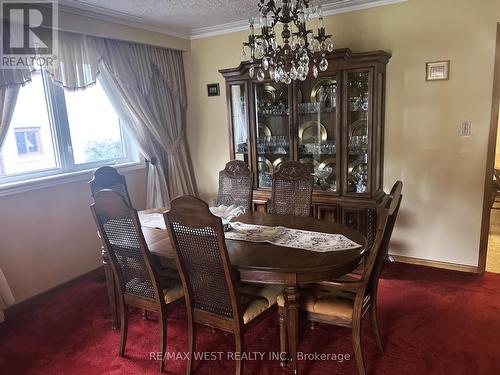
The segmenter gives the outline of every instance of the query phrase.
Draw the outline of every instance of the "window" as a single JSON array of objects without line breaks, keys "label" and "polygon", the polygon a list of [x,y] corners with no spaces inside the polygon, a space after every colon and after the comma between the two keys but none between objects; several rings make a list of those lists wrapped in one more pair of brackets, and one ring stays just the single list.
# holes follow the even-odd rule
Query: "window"
[{"label": "window", "polygon": [[34,128],[18,128],[14,129],[17,148],[17,152],[19,156],[29,154],[36,154],[40,153],[41,148],[40,133],[40,127]]},{"label": "window", "polygon": [[32,82],[21,88],[6,138],[0,154],[0,185],[7,183],[95,168],[104,165],[116,165],[139,160],[137,150],[131,141],[99,82],[88,89],[71,92],[54,85],[41,71],[32,73]]}]

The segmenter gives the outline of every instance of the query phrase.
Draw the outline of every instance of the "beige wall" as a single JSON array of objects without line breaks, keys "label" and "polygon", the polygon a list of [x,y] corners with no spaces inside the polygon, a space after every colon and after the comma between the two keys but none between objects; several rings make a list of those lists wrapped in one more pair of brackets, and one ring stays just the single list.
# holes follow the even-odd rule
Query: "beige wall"
[{"label": "beige wall", "polygon": [[[408,2],[326,17],[327,30],[332,32],[337,47],[348,47],[355,51],[362,51],[382,49],[392,53],[387,72],[386,134],[385,147],[385,188],[389,189],[396,179],[404,180],[404,200],[391,251],[395,254],[468,265],[477,265],[488,129],[490,118],[496,25],[500,20],[500,2],[493,0],[409,0]],[[188,135],[198,184],[202,198],[209,199],[216,195],[217,174],[229,157],[226,102],[224,83],[217,69],[238,66],[241,43],[247,36],[246,31],[191,41],[191,52],[185,54],[189,101],[188,122]],[[451,80],[444,82],[425,82],[425,62],[451,59]],[[206,97],[206,83],[219,82],[221,86],[221,97]],[[459,137],[459,125],[462,120],[472,120],[472,137]]]},{"label": "beige wall", "polygon": [[[89,207],[92,200],[87,182],[90,178],[90,173],[80,181],[19,193],[8,196],[0,197],[0,268],[4,273],[17,302],[33,296],[74,278],[98,267],[103,263],[100,257],[100,244],[94,222]],[[145,207],[146,181],[146,173],[144,168],[124,173],[134,205],[139,209]]]}]

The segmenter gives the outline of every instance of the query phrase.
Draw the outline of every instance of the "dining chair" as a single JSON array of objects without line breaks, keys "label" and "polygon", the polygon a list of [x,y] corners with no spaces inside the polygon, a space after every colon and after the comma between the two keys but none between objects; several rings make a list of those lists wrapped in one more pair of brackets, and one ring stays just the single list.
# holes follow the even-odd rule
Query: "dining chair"
[{"label": "dining chair", "polygon": [[288,161],[280,165],[279,170],[273,175],[272,189],[272,193],[268,211],[274,214],[282,214],[300,216],[310,216],[311,212],[312,195],[313,187],[313,177],[308,169],[307,165],[301,163],[296,161]]},{"label": "dining chair", "polygon": [[[208,205],[199,199],[191,196],[183,196],[173,200],[169,211],[164,214],[166,224],[175,253],[177,265],[181,276],[186,301],[188,321],[188,359],[186,374],[191,373],[194,352],[196,347],[196,323],[198,323],[230,333],[235,336],[236,352],[241,354],[244,350],[244,333],[275,310],[277,297],[282,291],[283,287],[274,285],[261,286],[245,284],[241,284],[232,268],[225,242],[225,238],[221,219],[211,214]],[[243,363],[240,354],[236,359],[236,375],[243,373]]]},{"label": "dining chair", "polygon": [[[309,285],[301,288],[299,300],[301,310],[305,312],[308,320],[313,322],[326,323],[351,328],[354,352],[359,375],[365,375],[365,369],[360,337],[362,317],[368,312],[370,317],[371,327],[374,334],[379,352],[383,355],[383,347],[380,339],[377,316],[377,293],[379,278],[385,262],[391,237],[402,199],[402,181],[397,181],[384,207],[379,210],[376,236],[373,247],[367,256],[364,271],[360,278],[350,277]],[[280,319],[281,352],[287,353],[286,313],[284,298],[281,294],[278,298],[278,308]],[[281,356],[286,357],[286,353]]]},{"label": "dining chair", "polygon": [[238,160],[232,160],[227,163],[224,169],[219,172],[219,188],[218,192],[217,205],[224,205],[228,206],[233,205],[245,207],[244,208],[246,212],[250,211],[252,207],[253,176],[245,162]]},{"label": "dining chair", "polygon": [[[110,166],[105,166],[97,168],[93,173],[92,179],[88,182],[91,192],[93,198],[97,192],[104,189],[109,189],[119,194],[125,201],[128,205],[133,207],[126,183],[125,177],[119,173],[116,169]],[[153,255],[152,260],[157,270],[161,274],[165,274],[168,278],[171,274],[175,274],[177,270],[162,265],[159,259]],[[114,302],[114,291],[108,291],[108,294],[112,308],[116,308],[116,302]],[[143,310],[143,319],[147,321],[148,317],[147,310]],[[106,275],[106,277],[112,277],[112,275]],[[106,268],[105,272],[109,272]]]},{"label": "dining chair", "polygon": [[495,203],[498,203],[497,198],[499,194],[500,196],[500,169],[495,168],[492,182],[493,184],[492,204],[492,209],[500,209],[500,208],[496,207],[495,208]]},{"label": "dining chair", "polygon": [[120,312],[121,329],[119,355],[124,357],[128,328],[128,307],[130,306],[158,313],[160,326],[160,371],[163,371],[167,336],[167,305],[182,300],[183,294],[182,284],[177,273],[159,275],[152,261],[150,252],[144,238],[138,216],[137,211],[129,205],[121,195],[110,189],[104,189],[97,192],[94,196],[95,203],[90,206],[102,241],[109,258],[117,287]]},{"label": "dining chair", "polygon": [[125,201],[128,205],[132,206],[132,203],[129,194],[125,178],[123,175],[119,174],[115,168],[108,166],[104,166],[97,169],[93,172],[92,179],[88,182],[91,192],[92,198],[99,191],[105,189],[110,189],[114,191],[120,195]]}]

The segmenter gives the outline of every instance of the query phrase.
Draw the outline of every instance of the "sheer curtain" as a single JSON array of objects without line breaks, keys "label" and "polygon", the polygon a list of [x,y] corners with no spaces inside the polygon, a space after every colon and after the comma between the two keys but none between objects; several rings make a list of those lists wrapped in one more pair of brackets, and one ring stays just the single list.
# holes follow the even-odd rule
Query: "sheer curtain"
[{"label": "sheer curtain", "polygon": [[183,65],[181,52],[149,46],[104,39],[99,44],[101,58],[101,83],[108,93],[118,95],[122,100],[113,100],[120,113],[129,112],[129,128],[145,154],[149,159],[148,192],[147,207],[169,207],[171,199],[177,196],[187,194],[197,195],[197,191],[185,134],[185,114],[187,103]]},{"label": "sheer curtain", "polygon": [[[4,142],[14,110],[20,86],[26,83],[25,78],[28,77],[21,74],[16,77],[13,72],[4,75],[0,69],[0,148],[0,152]],[[0,322],[4,322],[4,308],[14,302],[14,298],[13,297],[6,279],[1,269],[0,270]],[[7,79],[12,78],[12,81]],[[19,79],[17,82],[14,80]]]}]

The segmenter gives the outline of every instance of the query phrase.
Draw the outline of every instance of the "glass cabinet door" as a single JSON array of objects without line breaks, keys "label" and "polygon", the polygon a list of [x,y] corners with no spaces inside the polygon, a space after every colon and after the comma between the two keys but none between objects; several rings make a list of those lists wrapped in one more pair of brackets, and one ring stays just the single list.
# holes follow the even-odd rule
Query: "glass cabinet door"
[{"label": "glass cabinet door", "polygon": [[234,154],[234,159],[245,161],[246,165],[250,165],[249,160],[249,144],[247,107],[246,88],[245,84],[232,84],[229,86],[230,94],[232,130],[232,138]]},{"label": "glass cabinet door", "polygon": [[298,140],[298,160],[307,165],[314,176],[314,189],[324,191],[337,192],[339,183],[339,168],[337,154],[337,135],[339,131],[339,113],[337,109],[338,99],[338,76],[332,76],[306,80],[297,84]]},{"label": "glass cabinet door", "polygon": [[279,170],[281,164],[290,159],[290,140],[289,99],[289,87],[283,84],[269,83],[256,83],[254,86],[256,118],[255,127],[257,166],[257,179],[258,187],[271,187],[273,173]]},{"label": "glass cabinet door", "polygon": [[369,117],[369,105],[371,101],[369,84],[370,80],[370,71],[356,71],[347,73],[347,120],[346,136],[347,140],[347,193],[359,194],[368,193],[368,174],[369,170],[368,165]]}]

